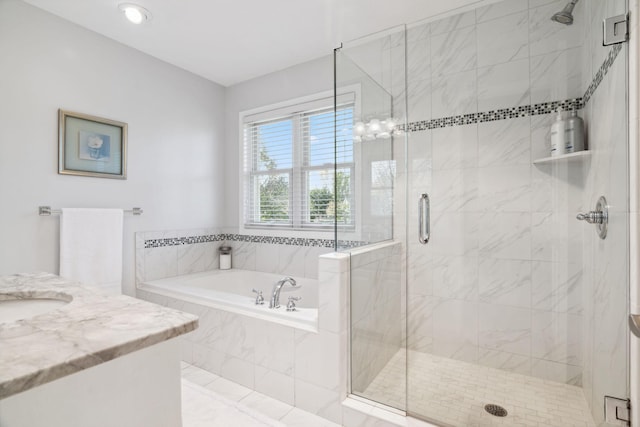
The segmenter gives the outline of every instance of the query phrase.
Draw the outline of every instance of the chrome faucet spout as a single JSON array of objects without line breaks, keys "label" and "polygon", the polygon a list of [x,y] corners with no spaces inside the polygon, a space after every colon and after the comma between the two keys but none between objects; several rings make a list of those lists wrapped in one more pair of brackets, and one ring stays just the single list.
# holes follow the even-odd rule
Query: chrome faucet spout
[{"label": "chrome faucet spout", "polygon": [[280,292],[282,288],[286,283],[290,283],[290,285],[294,287],[297,286],[295,279],[289,277],[285,277],[279,281],[275,284],[273,288],[272,293],[270,300],[269,308],[279,308],[280,306],[279,297],[280,299]]}]

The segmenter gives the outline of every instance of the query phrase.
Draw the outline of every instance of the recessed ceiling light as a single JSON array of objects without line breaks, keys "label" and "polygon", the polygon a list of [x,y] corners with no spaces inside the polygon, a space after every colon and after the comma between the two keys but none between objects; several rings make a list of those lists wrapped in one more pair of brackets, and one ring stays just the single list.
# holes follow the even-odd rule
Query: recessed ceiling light
[{"label": "recessed ceiling light", "polygon": [[127,3],[123,3],[118,6],[120,10],[124,13],[127,19],[131,22],[135,24],[140,24],[151,19],[151,13],[146,9],[141,6],[135,4]]}]

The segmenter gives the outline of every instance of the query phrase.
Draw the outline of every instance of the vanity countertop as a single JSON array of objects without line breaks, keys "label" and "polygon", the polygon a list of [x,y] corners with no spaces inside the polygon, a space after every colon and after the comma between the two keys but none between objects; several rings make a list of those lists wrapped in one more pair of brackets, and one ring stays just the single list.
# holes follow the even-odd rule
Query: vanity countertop
[{"label": "vanity countertop", "polygon": [[74,298],[71,302],[54,310],[27,319],[0,323],[0,399],[22,392],[37,386],[187,333],[197,328],[198,320],[196,316],[123,295],[107,296],[92,288],[48,273],[35,273],[0,277],[0,299],[44,297],[65,299]]}]

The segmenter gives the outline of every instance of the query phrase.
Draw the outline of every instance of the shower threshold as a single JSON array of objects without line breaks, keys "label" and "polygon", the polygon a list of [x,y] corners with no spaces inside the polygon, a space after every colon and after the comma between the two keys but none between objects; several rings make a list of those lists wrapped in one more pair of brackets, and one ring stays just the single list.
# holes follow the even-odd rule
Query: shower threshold
[{"label": "shower threshold", "polygon": [[[518,426],[527,427],[595,427],[581,387],[551,381],[420,352],[409,351],[408,406],[408,415],[442,424],[460,427]],[[406,353],[404,349],[398,351],[365,390],[362,396],[398,407],[404,407]],[[497,405],[505,409],[509,415],[500,418],[484,410],[486,405]]]}]

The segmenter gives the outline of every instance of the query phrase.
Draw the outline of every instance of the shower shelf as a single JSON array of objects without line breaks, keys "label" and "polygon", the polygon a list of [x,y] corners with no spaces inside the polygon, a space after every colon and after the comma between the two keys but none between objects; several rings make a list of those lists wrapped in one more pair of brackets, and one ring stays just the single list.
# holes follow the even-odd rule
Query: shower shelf
[{"label": "shower shelf", "polygon": [[587,150],[578,152],[560,155],[551,157],[541,158],[533,161],[533,164],[558,163],[563,162],[571,162],[580,161],[590,156],[591,156],[591,152]]}]

